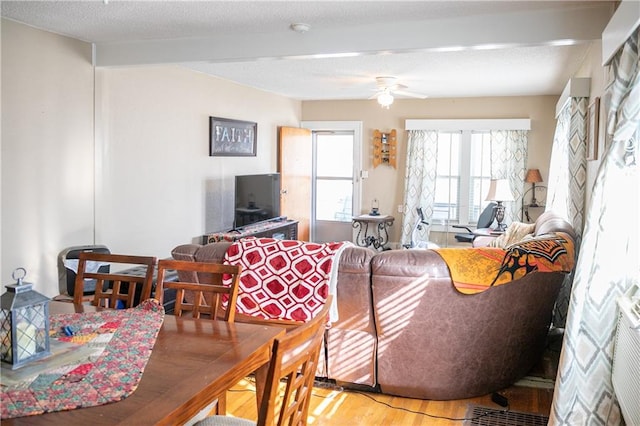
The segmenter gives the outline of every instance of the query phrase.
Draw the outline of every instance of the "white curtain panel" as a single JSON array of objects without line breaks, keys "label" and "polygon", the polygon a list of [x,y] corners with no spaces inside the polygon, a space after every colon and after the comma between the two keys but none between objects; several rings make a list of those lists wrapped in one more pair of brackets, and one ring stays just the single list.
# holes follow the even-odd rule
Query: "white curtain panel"
[{"label": "white curtain panel", "polygon": [[559,116],[553,143],[550,163],[547,201],[545,210],[551,210],[562,216],[571,223],[578,235],[581,235],[584,221],[584,208],[586,184],[586,133],[588,106],[588,98],[571,98]]},{"label": "white curtain panel", "polygon": [[640,134],[640,86],[638,46],[640,33],[637,29],[617,54],[607,70],[612,79],[606,90],[608,109],[607,128],[612,135],[610,145],[606,150],[595,181],[579,253],[569,309],[549,425],[621,425],[623,421],[611,380],[615,333],[618,313],[616,300],[638,282],[640,271],[638,246],[639,232],[638,194],[640,189],[638,170],[638,138]]},{"label": "white curtain panel", "polygon": [[497,179],[508,179],[512,192],[514,200],[505,202],[505,223],[510,223],[514,221],[520,221],[520,208],[522,204],[527,157],[528,131],[524,130],[500,130],[498,131],[491,131],[490,144],[491,142],[491,177]]},{"label": "white curtain panel", "polygon": [[568,218],[568,214],[569,208],[567,202],[569,198],[569,169],[567,165],[569,157],[569,133],[571,118],[571,104],[567,103],[558,116],[557,121],[552,148],[549,170],[549,177],[547,187],[547,191],[546,210],[551,210],[563,217]]},{"label": "white curtain panel", "polygon": [[437,131],[412,130],[408,131],[404,197],[404,212],[402,226],[401,244],[410,244],[412,230],[418,216],[416,209],[422,207],[426,221],[431,223],[433,211],[436,176],[437,144],[438,136]]}]

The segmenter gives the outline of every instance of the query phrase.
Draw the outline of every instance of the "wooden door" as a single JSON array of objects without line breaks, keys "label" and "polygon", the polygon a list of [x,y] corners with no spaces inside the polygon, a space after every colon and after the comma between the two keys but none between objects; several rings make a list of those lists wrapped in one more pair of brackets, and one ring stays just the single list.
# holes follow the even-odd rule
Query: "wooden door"
[{"label": "wooden door", "polygon": [[280,127],[278,131],[278,170],[281,175],[281,215],[286,216],[290,219],[298,220],[298,240],[309,241],[310,231],[312,180],[312,139],[311,130],[302,128]]}]

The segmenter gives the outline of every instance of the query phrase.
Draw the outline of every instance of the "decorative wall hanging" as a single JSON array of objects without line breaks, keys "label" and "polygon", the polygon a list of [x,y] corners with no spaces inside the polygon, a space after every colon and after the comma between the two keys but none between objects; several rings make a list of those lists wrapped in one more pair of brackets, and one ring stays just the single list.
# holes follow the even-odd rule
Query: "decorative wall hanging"
[{"label": "decorative wall hanging", "polygon": [[257,148],[257,123],[216,117],[210,117],[210,156],[256,156]]},{"label": "decorative wall hanging", "polygon": [[394,129],[387,133],[383,133],[376,129],[373,133],[373,164],[374,168],[381,164],[386,164],[396,168],[396,145],[397,141],[396,134],[396,130]]}]

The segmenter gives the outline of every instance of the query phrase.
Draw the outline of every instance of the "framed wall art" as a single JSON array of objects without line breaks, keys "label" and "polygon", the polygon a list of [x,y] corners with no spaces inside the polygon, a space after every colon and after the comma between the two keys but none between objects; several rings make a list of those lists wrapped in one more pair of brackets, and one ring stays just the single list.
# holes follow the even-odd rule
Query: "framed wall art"
[{"label": "framed wall art", "polygon": [[600,97],[596,97],[592,103],[588,106],[587,129],[587,160],[597,160],[598,156],[599,127]]},{"label": "framed wall art", "polygon": [[209,156],[256,156],[257,148],[257,123],[253,122],[215,117],[210,117],[210,145]]}]

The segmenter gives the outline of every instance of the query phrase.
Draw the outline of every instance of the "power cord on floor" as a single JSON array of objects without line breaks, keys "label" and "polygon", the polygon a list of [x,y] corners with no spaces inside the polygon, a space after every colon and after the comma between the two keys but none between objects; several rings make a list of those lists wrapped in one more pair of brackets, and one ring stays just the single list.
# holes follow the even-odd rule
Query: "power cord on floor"
[{"label": "power cord on floor", "polygon": [[[377,400],[372,396],[364,392],[351,390],[347,390],[347,392],[355,393],[367,397],[375,402],[390,408],[411,413],[411,414],[422,415],[432,418],[439,419],[454,421],[465,421],[470,420],[472,421],[495,414],[492,412],[486,411],[476,416],[468,417],[457,418],[445,416],[441,416],[417,411],[400,407],[397,407],[385,402]],[[504,410],[500,410],[500,414],[509,411],[508,403]]]},{"label": "power cord on floor", "polygon": [[[496,413],[494,412],[486,411],[481,414],[475,416],[458,418],[445,416],[441,416],[413,410],[401,407],[394,406],[388,403],[378,400],[368,393],[356,390],[343,389],[342,387],[334,385],[330,387],[334,388],[338,393],[343,392],[347,392],[362,395],[377,403],[392,409],[398,410],[418,415],[422,415],[430,418],[454,421],[471,421],[486,417]],[[504,409],[498,412],[502,414],[510,410],[508,398],[496,392],[491,395],[492,401],[498,405],[502,406]],[[229,392],[256,392],[252,389],[230,389]],[[311,396],[325,399],[327,396],[312,393]],[[327,384],[319,387],[329,388]],[[247,380],[254,384],[255,384],[255,380]]]}]

